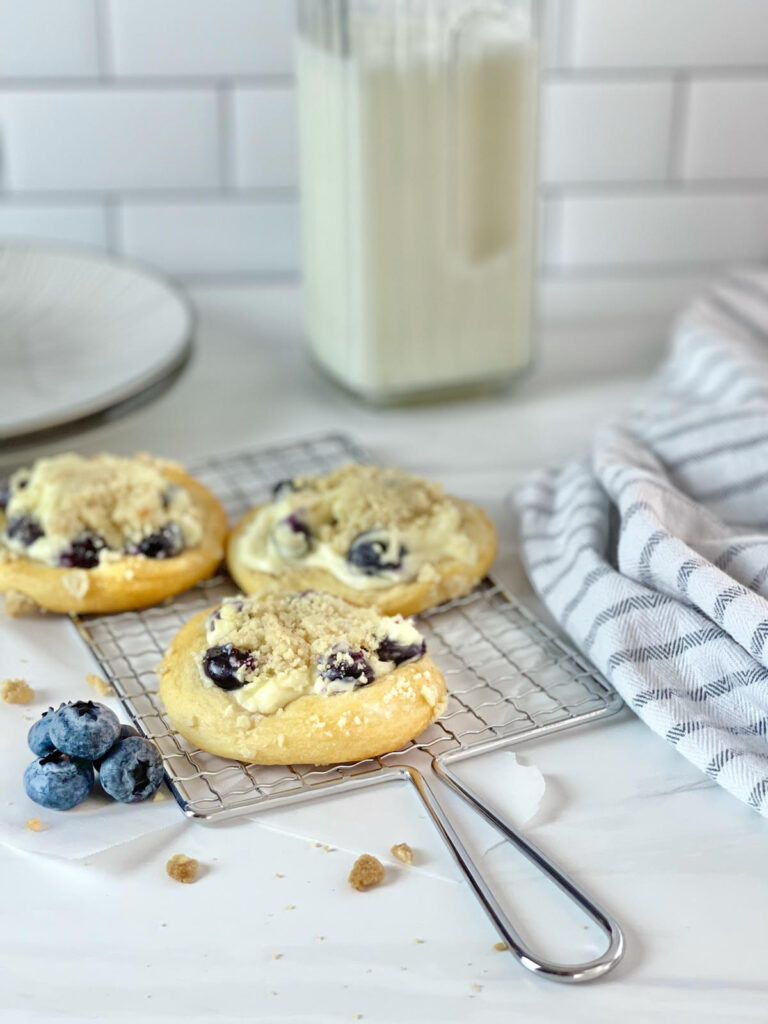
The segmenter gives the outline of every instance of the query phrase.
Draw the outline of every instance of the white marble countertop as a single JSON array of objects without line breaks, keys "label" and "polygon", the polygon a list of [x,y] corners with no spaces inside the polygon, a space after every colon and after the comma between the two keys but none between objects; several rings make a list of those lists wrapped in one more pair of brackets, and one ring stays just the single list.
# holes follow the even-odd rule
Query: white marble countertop
[{"label": "white marble countertop", "polygon": [[[63,860],[0,845],[5,928],[0,941],[0,1021],[240,1021],[373,1022],[522,1021],[761,1021],[768,1020],[766,822],[702,776],[627,711],[612,719],[521,748],[520,759],[538,766],[548,780],[544,801],[525,831],[620,921],[627,935],[627,957],[606,980],[578,988],[560,987],[528,975],[508,955],[492,950],[496,935],[409,789],[395,784],[303,806],[273,810],[258,819],[209,828],[177,818],[160,830],[80,860]],[[391,410],[367,409],[320,377],[301,350],[298,295],[290,285],[267,288],[207,288],[194,292],[202,316],[196,355],[184,377],[155,404],[45,449],[154,450],[180,459],[334,431],[356,435],[378,458],[439,479],[451,490],[485,505],[499,526],[501,546],[497,575],[529,600],[530,594],[515,557],[513,529],[503,505],[510,486],[526,469],[583,452],[597,423],[618,414],[636,392],[654,353],[628,330],[553,333],[539,369],[515,392],[464,402]],[[525,934],[546,953],[580,959],[594,949],[592,932],[482,825],[458,808],[466,841],[492,879],[508,893],[508,905]],[[24,675],[39,689],[40,705],[84,693],[83,674],[91,669],[85,652],[72,646],[68,623],[51,618],[23,625],[0,619],[0,675]],[[345,875],[358,852],[383,853],[401,839],[418,849],[419,867],[391,871],[388,884],[362,896],[348,888]],[[194,886],[178,886],[164,875],[166,857],[180,851],[201,859],[205,873]],[[472,778],[488,799],[504,809],[502,753]],[[3,706],[24,730],[29,708]],[[3,770],[20,774],[25,762],[7,753]],[[5,453],[0,462],[18,462],[20,453]]]}]

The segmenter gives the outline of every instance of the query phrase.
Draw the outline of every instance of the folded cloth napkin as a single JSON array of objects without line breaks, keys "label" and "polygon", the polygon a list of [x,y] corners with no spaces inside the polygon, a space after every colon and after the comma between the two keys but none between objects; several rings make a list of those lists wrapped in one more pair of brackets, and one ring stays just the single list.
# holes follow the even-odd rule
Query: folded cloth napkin
[{"label": "folded cloth napkin", "polygon": [[737,273],[697,302],[677,322],[670,355],[644,399],[623,423],[601,431],[590,457],[561,469],[537,473],[512,496],[520,516],[522,551],[533,585],[558,622],[643,720],[711,778],[759,812],[768,817],[768,271]]}]

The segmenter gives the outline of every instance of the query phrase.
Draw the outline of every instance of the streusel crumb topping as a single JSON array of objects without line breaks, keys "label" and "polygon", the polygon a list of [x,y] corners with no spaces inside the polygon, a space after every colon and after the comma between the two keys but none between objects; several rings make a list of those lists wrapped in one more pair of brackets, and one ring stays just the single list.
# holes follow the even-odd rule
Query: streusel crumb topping
[{"label": "streusel crumb topping", "polygon": [[[90,538],[101,561],[124,555],[146,538],[156,534],[171,525],[181,536],[184,548],[198,544],[202,536],[201,518],[188,493],[164,476],[163,469],[170,465],[145,454],[131,458],[104,454],[89,457],[69,453],[39,460],[29,468],[19,470],[10,478],[10,494],[5,513],[6,522],[4,540],[8,547],[36,560],[57,564],[63,552],[71,551],[71,544],[79,538]],[[76,559],[64,564],[79,565]]]},{"label": "streusel crumb topping", "polygon": [[199,863],[197,859],[189,857],[184,854],[179,853],[174,855],[166,862],[166,871],[169,877],[179,882],[189,884],[195,881],[197,877],[199,868]]},{"label": "streusel crumb topping", "polygon": [[412,623],[401,616],[384,616],[373,609],[355,606],[339,597],[312,591],[287,593],[267,592],[246,598],[227,599],[208,616],[206,632],[207,648],[199,654],[202,682],[228,690],[244,708],[268,715],[297,697],[310,692],[331,694],[348,691],[369,684],[405,662],[418,660],[425,653],[425,641]]},{"label": "streusel crumb topping", "polygon": [[362,464],[350,464],[326,476],[297,478],[294,482],[296,492],[292,505],[309,504],[308,518],[312,526],[316,518],[317,536],[339,554],[345,554],[353,539],[364,531],[374,528],[394,529],[401,532],[426,529],[440,513],[453,508],[453,504],[445,495],[441,485],[398,470]]},{"label": "streusel crumb topping", "polygon": [[365,891],[383,882],[385,878],[385,869],[379,860],[374,855],[362,854],[355,862],[348,877],[349,884],[358,891]]},{"label": "streusel crumb topping", "polygon": [[323,568],[350,586],[361,588],[383,587],[414,578],[430,578],[436,564],[449,560],[471,563],[476,553],[475,544],[464,531],[463,504],[445,494],[441,485],[401,471],[354,463],[324,476],[297,478],[277,484],[272,502],[259,510],[239,540],[237,556],[245,567],[277,574],[285,566]]},{"label": "streusel crumb topping", "polygon": [[306,666],[317,657],[327,652],[342,639],[351,647],[371,649],[382,630],[382,616],[374,610],[351,605],[343,599],[322,593],[290,594],[266,593],[244,602],[225,603],[222,607],[222,619],[226,624],[226,639],[237,646],[258,652],[260,671],[267,674],[277,674]]},{"label": "streusel crumb topping", "polygon": [[0,685],[0,695],[4,701],[8,703],[23,704],[29,703],[35,698],[35,690],[29,685],[27,681],[21,678],[9,678],[2,681]]}]

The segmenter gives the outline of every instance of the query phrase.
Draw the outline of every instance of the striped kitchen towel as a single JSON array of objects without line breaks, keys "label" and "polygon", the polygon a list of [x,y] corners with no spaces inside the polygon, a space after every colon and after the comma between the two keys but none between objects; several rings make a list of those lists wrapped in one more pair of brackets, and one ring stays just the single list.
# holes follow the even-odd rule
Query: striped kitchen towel
[{"label": "striped kitchen towel", "polygon": [[523,555],[535,589],[572,640],[611,681],[629,706],[707,775],[762,814],[768,816],[768,272],[737,273],[692,306],[677,323],[670,354],[647,395],[625,422],[599,433],[590,458],[530,478],[513,495],[520,517]]}]

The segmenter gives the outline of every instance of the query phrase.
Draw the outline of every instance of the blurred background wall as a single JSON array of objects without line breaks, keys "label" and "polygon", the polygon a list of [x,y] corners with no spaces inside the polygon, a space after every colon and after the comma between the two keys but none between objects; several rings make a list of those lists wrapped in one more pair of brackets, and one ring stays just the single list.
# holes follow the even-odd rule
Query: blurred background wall
[{"label": "blurred background wall", "polygon": [[[92,245],[147,261],[187,280],[297,275],[299,262],[297,164],[292,56],[292,0],[0,0],[0,237],[49,238]],[[768,0],[547,0],[545,8],[542,165],[541,306],[545,322],[666,316],[727,262],[763,259],[768,255]]]}]

